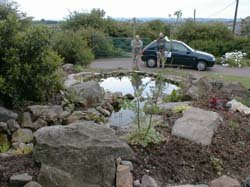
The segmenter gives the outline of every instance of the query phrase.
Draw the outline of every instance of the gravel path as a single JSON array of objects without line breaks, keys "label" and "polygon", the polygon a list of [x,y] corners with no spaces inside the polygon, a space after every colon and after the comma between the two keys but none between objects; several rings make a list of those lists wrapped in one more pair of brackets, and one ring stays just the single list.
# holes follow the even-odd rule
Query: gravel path
[{"label": "gravel path", "polygon": [[[108,69],[112,70],[113,69],[132,69],[132,59],[130,58],[112,58],[108,59],[98,59],[93,62],[92,63],[90,66],[91,68],[104,69],[108,70]],[[249,76],[250,78],[250,67],[240,68],[234,68],[224,67],[219,65],[215,65],[214,67],[207,69],[206,73],[207,72],[211,72],[214,73],[227,75],[244,76]],[[178,69],[181,71],[188,72],[197,75],[201,75],[205,73],[203,72],[198,72],[197,70],[188,68],[183,68],[185,69]],[[140,70],[147,71],[154,71],[157,69],[155,68],[149,68],[142,62],[140,65]],[[169,69],[171,69],[171,67],[166,67]]]}]

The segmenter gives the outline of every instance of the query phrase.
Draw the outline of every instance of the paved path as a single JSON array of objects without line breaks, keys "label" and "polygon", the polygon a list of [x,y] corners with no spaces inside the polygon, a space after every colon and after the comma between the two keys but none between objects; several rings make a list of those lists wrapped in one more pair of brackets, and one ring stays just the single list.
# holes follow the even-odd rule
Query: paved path
[{"label": "paved path", "polygon": [[[111,69],[109,70],[116,69],[132,69],[132,59],[130,58],[111,58],[109,59],[98,59],[93,62],[92,63],[90,66],[91,68],[104,69]],[[219,65],[215,65],[214,67],[206,69],[208,70],[204,72],[200,72],[194,69],[187,68],[181,69],[179,70],[182,71],[187,72],[198,75],[201,75],[206,73],[209,72],[220,74],[228,75],[243,76],[249,76],[250,78],[250,67],[240,68],[234,68],[224,67]],[[154,71],[158,69],[154,68],[147,68],[145,64],[141,63],[140,66],[140,70],[147,71]],[[168,67],[166,68],[171,70],[172,67]]]}]

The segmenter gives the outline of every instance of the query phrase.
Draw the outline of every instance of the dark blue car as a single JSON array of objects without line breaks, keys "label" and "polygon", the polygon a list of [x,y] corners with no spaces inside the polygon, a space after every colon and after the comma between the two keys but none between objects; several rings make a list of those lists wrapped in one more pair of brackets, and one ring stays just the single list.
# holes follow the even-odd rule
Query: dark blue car
[{"label": "dark blue car", "polygon": [[[167,40],[167,45],[166,47],[171,54],[167,59],[165,63],[167,65],[181,66],[185,66],[195,68],[199,70],[200,71],[204,71],[208,67],[212,67],[215,63],[215,57],[211,54],[204,52],[192,49],[192,48],[183,42],[175,40]],[[143,49],[143,52],[141,57],[142,61],[145,61],[147,66],[148,67],[152,68],[157,66],[156,40],[154,41],[149,44]]]}]

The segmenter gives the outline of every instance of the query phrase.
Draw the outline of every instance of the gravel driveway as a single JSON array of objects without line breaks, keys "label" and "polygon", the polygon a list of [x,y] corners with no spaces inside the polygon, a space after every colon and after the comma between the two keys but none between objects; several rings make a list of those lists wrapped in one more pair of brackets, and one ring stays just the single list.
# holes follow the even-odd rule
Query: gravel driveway
[{"label": "gravel driveway", "polygon": [[[111,69],[109,70],[116,69],[132,69],[132,59],[130,58],[111,58],[109,59],[98,59],[92,62],[93,63],[89,66],[92,68],[103,69]],[[225,67],[218,65],[213,66],[215,67],[209,68],[208,68],[206,72],[210,72],[214,73],[227,75],[244,76],[249,76],[250,78],[250,67],[239,68],[235,68]],[[197,75],[201,75],[205,73],[203,72],[198,72],[197,70],[188,68],[183,68],[185,69],[180,69],[180,71],[188,72]],[[140,65],[140,70],[147,71],[154,71],[157,69],[155,68],[149,68],[142,62]],[[170,69],[173,67],[168,67],[166,68]]]}]

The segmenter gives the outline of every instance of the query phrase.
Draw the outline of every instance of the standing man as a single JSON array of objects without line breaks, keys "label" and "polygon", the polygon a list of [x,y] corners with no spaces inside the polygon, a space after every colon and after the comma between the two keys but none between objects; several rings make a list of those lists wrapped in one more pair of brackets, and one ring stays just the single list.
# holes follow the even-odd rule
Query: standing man
[{"label": "standing man", "polygon": [[140,39],[140,37],[141,36],[137,35],[136,34],[135,39],[134,38],[131,42],[132,51],[133,55],[133,65],[134,63],[137,70],[139,69],[139,64],[140,56],[142,52],[143,43]]},{"label": "standing man", "polygon": [[165,38],[164,37],[163,33],[162,32],[159,34],[159,38],[157,40],[157,67],[160,68],[160,62],[162,62],[162,68],[164,68],[165,63],[166,59],[164,51],[165,53],[167,46],[166,47],[167,43],[167,42]]}]

